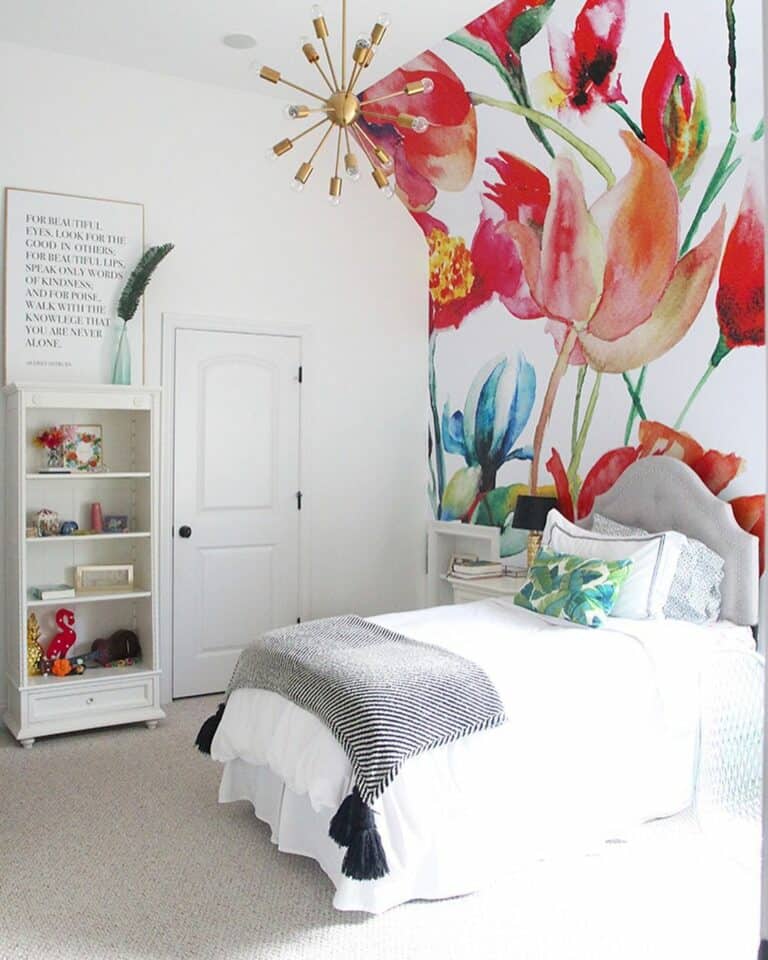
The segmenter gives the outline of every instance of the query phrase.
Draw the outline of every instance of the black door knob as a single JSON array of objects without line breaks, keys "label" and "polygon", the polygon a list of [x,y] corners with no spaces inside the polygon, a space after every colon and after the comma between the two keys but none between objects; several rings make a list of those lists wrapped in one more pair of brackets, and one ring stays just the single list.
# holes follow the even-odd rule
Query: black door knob
[{"label": "black door knob", "polygon": [[192,530],[190,526],[184,525],[179,528],[179,536],[184,539],[191,537]]}]

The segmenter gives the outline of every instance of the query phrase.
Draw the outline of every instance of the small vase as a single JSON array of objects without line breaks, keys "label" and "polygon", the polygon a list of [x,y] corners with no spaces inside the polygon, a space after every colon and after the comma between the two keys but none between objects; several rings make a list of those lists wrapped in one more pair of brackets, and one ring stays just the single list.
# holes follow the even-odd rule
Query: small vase
[{"label": "small vase", "polygon": [[127,322],[124,321],[119,337],[115,357],[112,376],[112,383],[119,385],[131,385],[131,366],[130,345],[127,333]]},{"label": "small vase", "polygon": [[63,448],[60,446],[47,449],[47,470],[57,470],[62,469],[64,465],[63,454]]}]

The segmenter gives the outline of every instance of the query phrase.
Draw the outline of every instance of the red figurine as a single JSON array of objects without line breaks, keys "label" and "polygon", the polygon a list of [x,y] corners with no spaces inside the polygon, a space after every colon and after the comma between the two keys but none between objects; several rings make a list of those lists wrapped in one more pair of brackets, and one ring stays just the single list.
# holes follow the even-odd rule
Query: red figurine
[{"label": "red figurine", "polygon": [[56,623],[61,631],[54,635],[46,651],[46,657],[51,660],[64,658],[77,639],[75,631],[71,629],[75,622],[75,615],[73,611],[63,608],[58,610],[55,616]]}]

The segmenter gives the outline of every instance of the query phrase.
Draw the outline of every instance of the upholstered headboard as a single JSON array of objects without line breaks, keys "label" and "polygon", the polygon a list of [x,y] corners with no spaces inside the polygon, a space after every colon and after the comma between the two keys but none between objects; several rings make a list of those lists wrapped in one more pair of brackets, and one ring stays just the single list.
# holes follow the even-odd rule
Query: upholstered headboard
[{"label": "upholstered headboard", "polygon": [[728,504],[712,494],[695,472],[680,461],[665,455],[640,459],[626,470],[607,493],[596,498],[593,511],[628,525],[641,527],[654,533],[666,530],[675,530],[703,542],[725,560],[725,572],[722,588],[722,618],[744,625],[755,625],[758,620],[759,582],[758,540],[739,527]]}]

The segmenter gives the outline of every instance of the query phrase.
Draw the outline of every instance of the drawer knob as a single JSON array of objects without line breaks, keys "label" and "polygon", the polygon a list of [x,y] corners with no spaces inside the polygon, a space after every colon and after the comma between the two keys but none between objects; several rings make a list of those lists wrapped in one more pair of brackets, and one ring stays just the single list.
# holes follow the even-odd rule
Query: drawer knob
[{"label": "drawer knob", "polygon": [[90,697],[86,698],[86,704],[89,705],[93,704],[94,703],[94,699],[91,695]]}]

